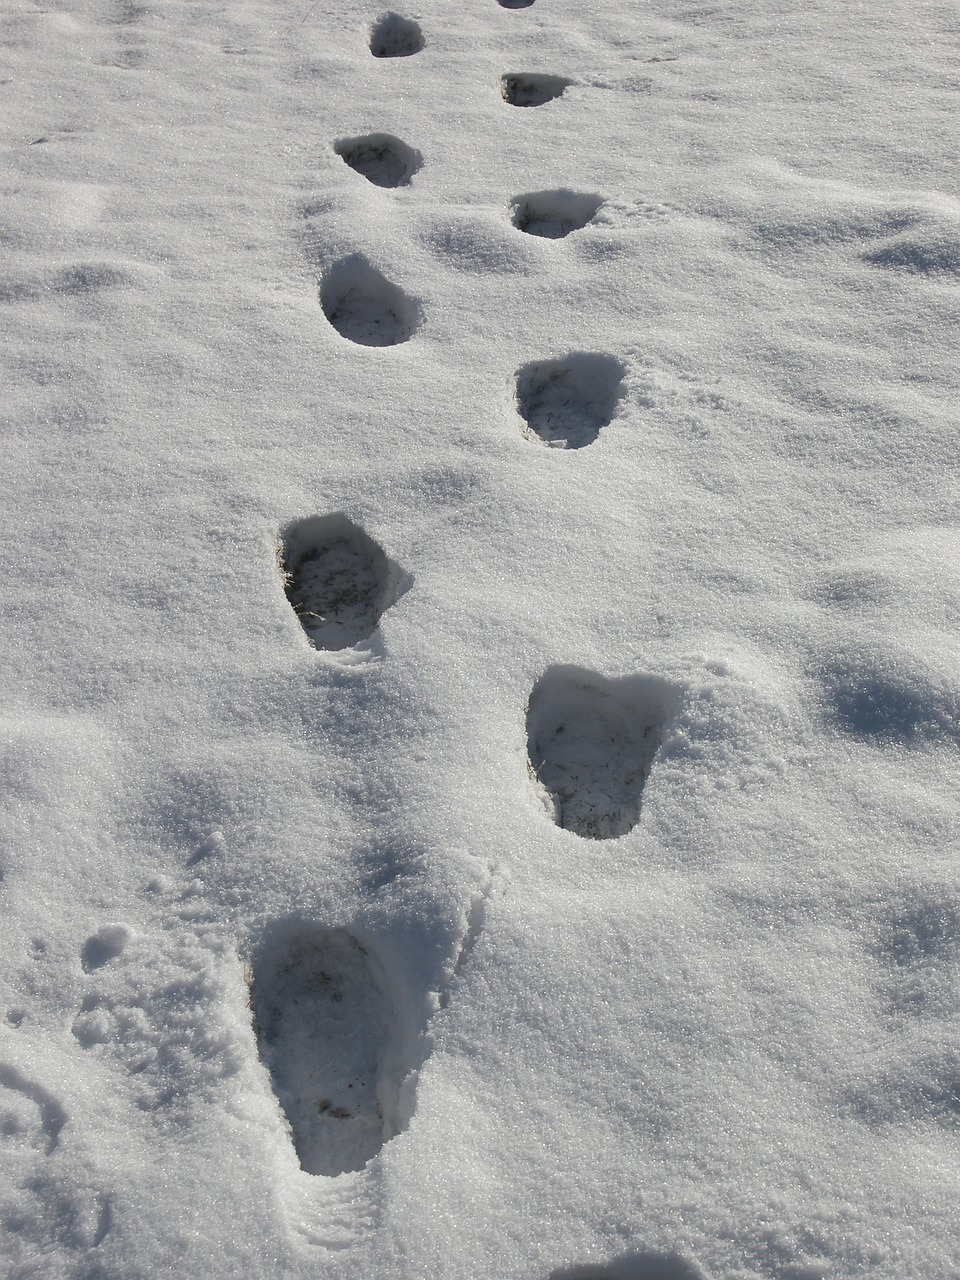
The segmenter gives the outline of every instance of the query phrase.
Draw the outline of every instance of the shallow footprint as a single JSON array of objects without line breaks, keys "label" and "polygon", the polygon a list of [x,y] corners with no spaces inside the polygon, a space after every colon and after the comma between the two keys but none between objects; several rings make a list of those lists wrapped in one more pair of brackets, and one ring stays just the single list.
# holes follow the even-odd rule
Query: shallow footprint
[{"label": "shallow footprint", "polygon": [[930,661],[925,654],[889,643],[876,642],[843,648],[831,654],[820,673],[822,696],[828,715],[838,729],[855,739],[878,746],[929,744],[960,741],[960,685],[954,667]]},{"label": "shallow footprint", "polygon": [[529,771],[544,804],[558,826],[590,839],[614,838],[628,833],[639,821],[643,790],[660,743],[676,692],[667,682],[651,677],[629,677],[612,680],[582,668],[565,666],[548,669],[534,688],[528,705],[526,721]]},{"label": "shallow footprint", "polygon": [[370,50],[374,57],[389,58],[410,56],[422,51],[425,43],[420,26],[415,20],[405,18],[395,13],[391,12],[382,15],[372,29],[370,35]]},{"label": "shallow footprint", "polygon": [[559,360],[533,362],[522,367],[516,374],[516,402],[519,413],[525,424],[523,432],[526,437],[554,448],[577,449],[594,443],[602,430],[610,421],[623,392],[622,383],[626,368],[620,361],[608,355],[589,353],[573,353]]},{"label": "shallow footprint", "polygon": [[382,347],[396,345],[409,340],[420,322],[420,308],[418,303],[389,281],[361,255],[354,254],[332,266],[323,278],[320,288],[320,302],[325,316],[342,337],[359,345]]},{"label": "shallow footprint", "polygon": [[38,1149],[48,1155],[53,1153],[59,1145],[61,1131],[68,1120],[68,1115],[55,1096],[42,1086],[25,1076],[12,1064],[0,1061],[0,1136]]},{"label": "shallow footprint", "polygon": [[333,149],[350,167],[375,185],[386,188],[393,188],[409,184],[411,177],[422,165],[422,154],[394,136],[382,133],[341,139],[335,141]]},{"label": "shallow footprint", "polygon": [[531,73],[506,73],[501,78],[501,95],[507,103],[517,107],[533,107],[540,106],[561,96],[568,87],[575,82],[567,78],[555,75]]},{"label": "shallow footprint", "polygon": [[514,226],[528,234],[546,238],[558,239],[584,227],[595,215],[603,204],[602,198],[596,195],[574,192],[568,188],[517,195],[512,202],[512,221]]},{"label": "shallow footprint", "polygon": [[298,922],[279,927],[264,942],[255,966],[251,990],[254,1021],[261,1057],[270,1072],[272,1085],[290,1127],[297,1155],[304,1172],[329,1177],[361,1169],[400,1128],[398,1117],[399,1083],[384,1069],[393,1033],[393,1013],[382,973],[371,955],[350,932]]},{"label": "shallow footprint", "polygon": [[372,538],[341,513],[298,520],[284,529],[278,549],[278,558],[286,594],[310,642],[318,649],[338,652],[368,639],[376,629],[383,612],[393,604],[407,583],[405,574]]}]

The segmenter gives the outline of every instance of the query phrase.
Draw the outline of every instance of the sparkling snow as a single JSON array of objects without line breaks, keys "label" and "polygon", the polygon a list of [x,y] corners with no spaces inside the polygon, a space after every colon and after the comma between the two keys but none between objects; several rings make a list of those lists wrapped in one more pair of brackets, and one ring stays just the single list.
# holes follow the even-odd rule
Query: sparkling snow
[{"label": "sparkling snow", "polygon": [[0,17],[4,479],[0,1035],[0,1255],[10,1280],[422,1280],[955,1280],[960,1273],[960,416],[958,391],[960,20],[947,2],[428,0],[398,11],[329,0],[13,0]]}]

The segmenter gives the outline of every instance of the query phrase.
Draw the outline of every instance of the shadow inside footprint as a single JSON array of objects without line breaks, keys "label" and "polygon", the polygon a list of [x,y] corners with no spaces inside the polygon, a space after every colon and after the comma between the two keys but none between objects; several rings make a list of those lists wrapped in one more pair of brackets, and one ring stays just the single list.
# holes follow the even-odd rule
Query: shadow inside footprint
[{"label": "shadow inside footprint", "polygon": [[278,559],[286,594],[310,642],[316,648],[336,652],[360,644],[374,633],[382,615],[410,584],[410,578],[373,539],[341,513],[298,520],[284,529],[278,549]]},{"label": "shadow inside footprint", "polygon": [[498,0],[498,4],[502,7],[509,9],[519,9],[531,6],[535,0]]},{"label": "shadow inside footprint", "polygon": [[628,833],[639,821],[643,790],[679,692],[664,680],[647,676],[608,679],[597,673],[570,665],[550,668],[536,684],[529,701],[526,720],[529,773],[544,804],[558,826],[590,839],[614,838]]},{"label": "shadow inside footprint", "polygon": [[405,18],[395,13],[391,12],[381,16],[372,29],[370,35],[370,50],[374,57],[389,58],[410,56],[422,51],[425,43],[420,26],[415,20]]},{"label": "shadow inside footprint", "polygon": [[415,331],[420,321],[420,308],[418,303],[389,281],[360,254],[355,254],[336,263],[324,276],[320,288],[320,303],[326,318],[342,337],[359,345],[382,347],[396,345],[407,341]]},{"label": "shadow inside footprint", "polygon": [[302,922],[288,922],[266,937],[255,964],[251,990],[253,1016],[261,1057],[269,1071],[273,1088],[288,1122],[301,1167],[308,1173],[330,1177],[362,1168],[398,1130],[399,1085],[386,1068],[394,1032],[394,1018],[385,980],[375,959],[348,930],[319,927]]},{"label": "shadow inside footprint", "polygon": [[561,96],[568,87],[575,82],[567,78],[555,75],[531,73],[506,73],[501,78],[501,95],[508,104],[518,107],[537,107]]},{"label": "shadow inside footprint", "polygon": [[346,164],[373,184],[385,188],[393,188],[409,184],[411,177],[422,165],[422,154],[393,135],[378,133],[364,136],[340,139],[335,142],[333,148]]},{"label": "shadow inside footprint", "polygon": [[602,430],[610,421],[623,392],[622,383],[626,368],[619,360],[608,355],[591,353],[572,353],[562,359],[529,363],[518,370],[516,377],[516,405],[524,424],[523,433],[527,438],[554,448],[577,449],[594,443]]},{"label": "shadow inside footprint", "polygon": [[603,204],[602,198],[595,195],[580,193],[567,189],[559,189],[516,196],[512,202],[512,221],[514,226],[527,234],[554,239],[564,238],[572,232],[583,228],[595,215]]},{"label": "shadow inside footprint", "polygon": [[678,1253],[666,1253],[650,1250],[644,1250],[624,1255],[605,1264],[583,1264],[558,1269],[551,1273],[549,1280],[705,1280],[704,1273],[695,1265],[689,1262]]}]

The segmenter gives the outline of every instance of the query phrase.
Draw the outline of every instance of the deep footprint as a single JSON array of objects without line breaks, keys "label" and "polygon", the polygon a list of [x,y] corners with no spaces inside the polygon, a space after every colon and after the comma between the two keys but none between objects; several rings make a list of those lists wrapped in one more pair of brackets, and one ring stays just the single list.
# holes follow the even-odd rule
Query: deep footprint
[{"label": "deep footprint", "polygon": [[512,203],[512,221],[514,226],[527,234],[554,239],[564,238],[572,232],[583,228],[595,215],[603,204],[602,197],[564,189],[531,193],[515,197]]},{"label": "deep footprint", "polygon": [[361,255],[355,254],[339,262],[326,273],[320,287],[320,302],[326,318],[342,337],[359,345],[382,347],[396,345],[409,340],[420,322],[420,309],[418,303],[389,281]]},{"label": "deep footprint", "polygon": [[562,1268],[552,1272],[548,1280],[706,1280],[701,1269],[676,1252],[666,1253],[650,1250],[622,1255],[606,1264],[585,1264]]},{"label": "deep footprint", "polygon": [[385,1068],[393,1037],[393,1014],[384,979],[375,960],[350,932],[295,922],[277,930],[265,940],[255,967],[251,990],[254,1021],[261,1057],[270,1073],[272,1085],[290,1128],[297,1155],[304,1172],[329,1177],[361,1169],[399,1129],[399,1084]]},{"label": "deep footprint", "polygon": [[404,18],[392,12],[383,15],[372,28],[370,36],[370,50],[374,57],[389,58],[410,56],[420,52],[424,47],[425,41],[420,27],[416,21]]},{"label": "deep footprint", "polygon": [[570,79],[555,75],[528,73],[506,73],[501,78],[501,95],[507,103],[516,107],[537,107],[557,98],[574,82]]},{"label": "deep footprint", "polygon": [[299,520],[283,530],[277,554],[286,594],[310,642],[317,648],[336,652],[359,644],[373,635],[385,610],[393,604],[410,579],[361,528],[340,513]]},{"label": "deep footprint", "polygon": [[382,133],[358,137],[339,139],[334,145],[334,152],[344,160],[346,164],[373,184],[385,188],[393,188],[409,184],[411,177],[422,165],[422,154],[394,136]]},{"label": "deep footprint", "polygon": [[610,422],[623,391],[622,383],[626,368],[620,361],[608,355],[587,353],[573,353],[560,360],[534,362],[522,367],[516,374],[516,405],[524,423],[523,432],[526,437],[554,448],[576,449],[585,447],[595,442],[601,430]]},{"label": "deep footprint", "polygon": [[528,705],[526,721],[529,771],[541,798],[557,825],[591,840],[614,838],[628,833],[639,820],[644,787],[660,744],[676,691],[664,681],[649,676],[610,680],[585,669],[566,666],[549,669],[534,688]]}]

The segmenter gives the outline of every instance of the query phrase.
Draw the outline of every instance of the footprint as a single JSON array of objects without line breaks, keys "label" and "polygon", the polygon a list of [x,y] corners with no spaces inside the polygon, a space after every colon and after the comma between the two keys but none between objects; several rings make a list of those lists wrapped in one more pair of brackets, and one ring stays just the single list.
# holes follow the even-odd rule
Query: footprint
[{"label": "footprint", "polygon": [[277,551],[287,597],[312,645],[321,650],[338,651],[360,644],[374,633],[385,610],[391,606],[412,581],[373,539],[341,513],[298,520],[285,528]]},{"label": "footprint", "polygon": [[871,265],[891,270],[934,277],[943,276],[960,277],[960,242],[955,227],[946,232],[940,228],[928,228],[926,233],[919,231],[895,238],[861,255],[863,261]]},{"label": "footprint", "polygon": [[909,1132],[930,1124],[940,1125],[955,1135],[960,1119],[960,1054],[952,1044],[934,1045],[920,1039],[898,1037],[890,1041],[891,1048],[883,1057],[873,1056],[867,1073],[845,1091],[844,1106],[865,1124],[882,1127],[900,1125]]},{"label": "footprint", "polygon": [[130,273],[108,262],[79,262],[71,266],[57,271],[48,286],[51,291],[70,296],[81,296],[91,294],[102,289],[127,287],[136,283]]},{"label": "footprint", "polygon": [[701,1269],[676,1252],[667,1253],[651,1250],[642,1250],[618,1257],[605,1264],[585,1264],[557,1269],[551,1273],[549,1280],[706,1280]]},{"label": "footprint", "polygon": [[877,923],[871,950],[881,965],[882,983],[889,1013],[895,1018],[955,1017],[960,999],[957,977],[960,970],[960,900],[948,891],[936,893],[919,892],[914,898],[887,909]]},{"label": "footprint", "polygon": [[332,266],[323,278],[320,288],[320,302],[327,319],[343,338],[360,345],[382,347],[396,345],[408,340],[418,327],[421,316],[419,304],[390,282],[360,254],[354,254]]},{"label": "footprint", "polygon": [[130,25],[141,21],[147,16],[149,11],[147,7],[132,0],[118,0],[113,6],[113,12],[109,20],[119,25]]},{"label": "footprint", "polygon": [[130,48],[128,49],[118,49],[111,58],[103,60],[97,64],[107,67],[112,67],[123,70],[138,70],[145,65],[147,58],[147,50],[140,48]]},{"label": "footprint", "polygon": [[947,900],[937,897],[929,900],[919,899],[892,911],[881,927],[878,955],[892,966],[904,970],[914,966],[946,959],[952,962],[960,958],[960,902]]},{"label": "footprint", "polygon": [[0,1116],[0,1138],[18,1139],[43,1150],[44,1154],[51,1154],[59,1144],[60,1133],[68,1119],[67,1113],[53,1095],[42,1086],[32,1081],[10,1064],[0,1063],[0,1091]]},{"label": "footprint", "polygon": [[254,1021],[261,1057],[270,1073],[273,1088],[290,1127],[297,1155],[304,1172],[329,1177],[363,1168],[400,1129],[400,1077],[389,1071],[389,1056],[396,1034],[394,1015],[383,974],[377,961],[348,930],[298,922],[282,926],[265,940],[255,967],[251,990]]},{"label": "footprint", "polygon": [[511,9],[519,9],[531,6],[535,0],[498,0],[499,5],[504,8]]},{"label": "footprint", "polygon": [[516,405],[525,425],[522,429],[526,437],[554,448],[579,449],[595,442],[601,430],[610,422],[618,402],[623,395],[622,382],[627,366],[608,354],[572,353],[560,360],[533,362],[522,367],[516,374]]},{"label": "footprint", "polygon": [[820,674],[824,707],[835,726],[850,737],[875,745],[914,745],[960,741],[960,683],[951,667],[925,660],[926,656],[896,645],[875,643],[848,647],[830,656]]},{"label": "footprint", "polygon": [[590,839],[616,838],[629,832],[639,820],[643,790],[677,693],[667,682],[649,676],[609,679],[585,669],[564,665],[549,669],[535,686],[527,710],[528,769],[544,804],[558,826]]},{"label": "footprint", "polygon": [[527,234],[554,239],[564,238],[572,232],[583,228],[595,215],[603,204],[602,197],[574,192],[566,188],[516,196],[512,202],[512,217],[513,225]]},{"label": "footprint", "polygon": [[412,176],[422,165],[422,154],[393,135],[378,133],[359,137],[340,139],[334,143],[334,151],[353,169],[375,185],[386,188],[408,185]]},{"label": "footprint", "polygon": [[537,107],[561,96],[568,87],[574,83],[571,79],[555,75],[531,73],[506,73],[501,78],[501,95],[508,104],[518,107]]},{"label": "footprint", "polygon": [[9,1063],[0,1063],[0,1157],[3,1163],[3,1182],[0,1191],[0,1219],[2,1226],[3,1277],[103,1275],[89,1253],[106,1239],[112,1225],[108,1197],[96,1187],[94,1172],[76,1151],[61,1149],[61,1132],[70,1120],[66,1110],[52,1093]]},{"label": "footprint", "polygon": [[411,56],[421,51],[424,47],[425,41],[420,27],[416,21],[404,18],[396,13],[390,12],[381,16],[371,30],[370,39],[370,50],[374,57],[389,58]]},{"label": "footprint", "polygon": [[502,220],[490,214],[453,211],[445,211],[426,221],[418,239],[444,269],[476,275],[505,274],[532,274],[538,267],[534,249],[520,237],[513,235]]}]

